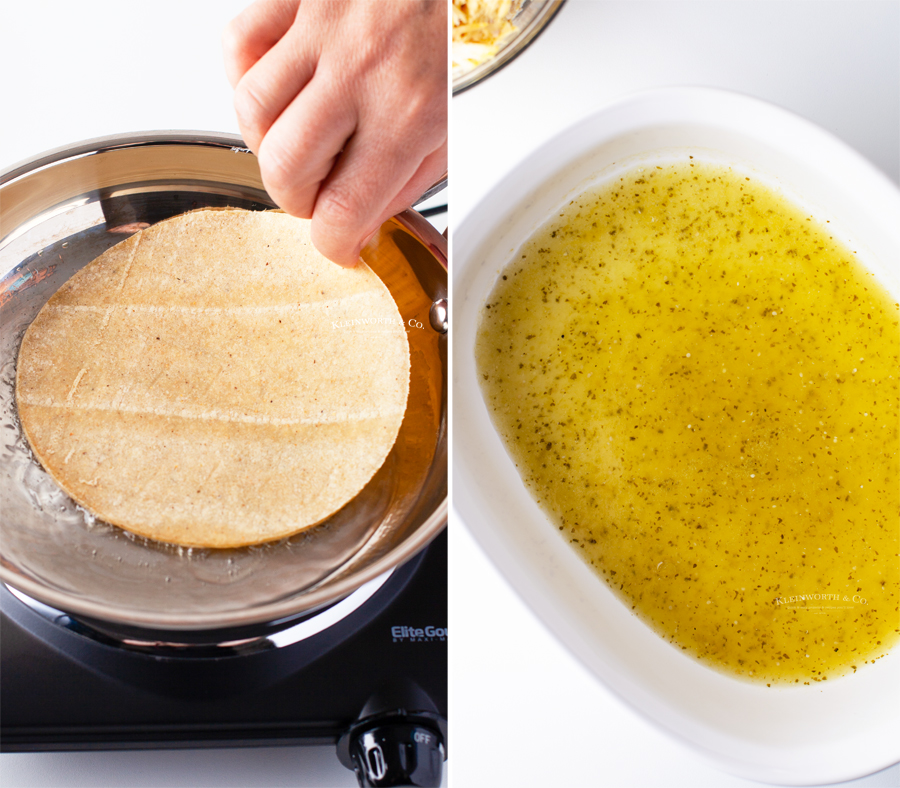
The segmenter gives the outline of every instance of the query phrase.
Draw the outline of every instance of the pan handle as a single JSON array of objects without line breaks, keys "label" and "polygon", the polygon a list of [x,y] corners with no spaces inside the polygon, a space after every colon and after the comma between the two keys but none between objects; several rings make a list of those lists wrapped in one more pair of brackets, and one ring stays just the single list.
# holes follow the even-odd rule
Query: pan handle
[{"label": "pan handle", "polygon": [[416,207],[447,187],[448,183],[448,172],[445,170],[444,174],[433,184],[417,199],[413,203],[411,207],[415,208]]}]

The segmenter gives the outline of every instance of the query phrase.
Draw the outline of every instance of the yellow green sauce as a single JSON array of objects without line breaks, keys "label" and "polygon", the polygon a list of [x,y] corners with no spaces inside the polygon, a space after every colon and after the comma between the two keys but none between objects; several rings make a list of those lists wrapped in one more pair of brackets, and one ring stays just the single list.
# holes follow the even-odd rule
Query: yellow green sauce
[{"label": "yellow green sauce", "polygon": [[643,166],[574,201],[527,242],[504,271],[484,306],[475,349],[479,378],[492,418],[527,486],[562,534],[631,609],[665,639],[714,668],[766,683],[807,683],[843,675],[883,656],[900,636],[898,539],[900,532],[900,337],[897,303],[827,228],[769,188],[742,173],[685,159],[682,163]]}]

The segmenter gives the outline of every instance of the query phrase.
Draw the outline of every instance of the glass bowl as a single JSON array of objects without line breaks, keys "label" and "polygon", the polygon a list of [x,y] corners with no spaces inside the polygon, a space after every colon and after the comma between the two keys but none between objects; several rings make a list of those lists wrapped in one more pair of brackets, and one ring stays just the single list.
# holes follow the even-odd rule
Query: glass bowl
[{"label": "glass bowl", "polygon": [[494,73],[510,62],[532,43],[554,17],[566,0],[524,0],[511,19],[516,31],[503,39],[496,54],[479,64],[471,68],[453,70],[452,81],[453,94],[457,95]]}]

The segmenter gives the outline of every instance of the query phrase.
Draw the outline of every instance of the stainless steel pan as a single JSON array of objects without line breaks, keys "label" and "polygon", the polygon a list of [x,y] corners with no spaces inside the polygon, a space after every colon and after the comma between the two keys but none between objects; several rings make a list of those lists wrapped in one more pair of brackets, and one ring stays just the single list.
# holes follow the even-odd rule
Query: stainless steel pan
[{"label": "stainless steel pan", "polygon": [[106,249],[144,226],[198,207],[229,206],[263,210],[274,206],[263,187],[255,158],[234,135],[192,132],[161,132],[105,137],[48,153],[0,174],[0,424],[0,581],[55,609],[116,625],[168,631],[211,631],[290,621],[335,602],[414,556],[445,526],[447,515],[447,429],[446,242],[419,214],[408,210],[385,223],[362,255],[389,287],[408,326],[411,355],[410,401],[397,442],[383,467],[356,498],[322,525],[279,542],[233,550],[184,549],[143,540],[92,518],[65,495],[34,460],[17,422],[14,389],[16,356],[22,335],[43,304],[70,276]]}]

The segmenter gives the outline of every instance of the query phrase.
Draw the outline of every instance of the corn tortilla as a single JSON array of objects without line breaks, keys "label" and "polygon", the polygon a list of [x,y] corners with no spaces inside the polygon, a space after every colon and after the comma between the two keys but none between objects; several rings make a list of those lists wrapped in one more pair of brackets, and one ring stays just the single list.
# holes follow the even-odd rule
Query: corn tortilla
[{"label": "corn tortilla", "polygon": [[38,460],[72,498],[101,519],[147,538],[186,546],[235,547],[282,538],[323,521],[354,497],[381,467],[395,442],[404,415],[409,385],[409,347],[400,314],[387,288],[364,263],[345,270],[322,257],[310,243],[308,222],[278,213],[238,211],[197,211],[153,225],[113,247],[72,277],[43,307],[23,338],[18,361],[16,392],[20,422]]}]

